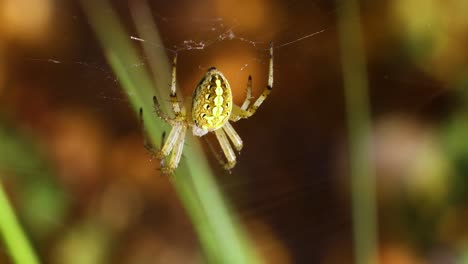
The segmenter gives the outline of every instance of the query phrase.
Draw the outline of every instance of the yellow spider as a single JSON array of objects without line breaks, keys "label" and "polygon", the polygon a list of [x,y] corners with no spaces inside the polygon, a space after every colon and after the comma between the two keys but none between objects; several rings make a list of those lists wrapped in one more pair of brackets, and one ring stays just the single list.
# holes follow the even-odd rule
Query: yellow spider
[{"label": "yellow spider", "polygon": [[[187,128],[192,127],[193,134],[200,137],[210,132],[214,132],[220,144],[222,150],[226,158],[227,162],[217,157],[226,170],[232,169],[236,163],[236,157],[228,138],[236,150],[240,151],[243,146],[242,140],[232,126],[229,121],[235,122],[243,118],[247,118],[253,115],[272,90],[273,84],[273,46],[270,42],[269,53],[270,53],[268,83],[265,89],[253,105],[250,104],[252,79],[250,75],[248,79],[246,99],[240,107],[233,103],[232,92],[230,85],[224,75],[213,66],[209,69],[199,83],[193,95],[191,113],[187,115],[177,99],[176,90],[176,71],[177,55],[174,56],[172,68],[172,80],[170,97],[174,115],[173,119],[161,111],[160,106],[155,96],[153,98],[155,111],[160,118],[172,126],[171,130],[160,150],[155,153],[156,157],[162,161],[162,172],[166,174],[170,174],[177,168],[182,154]],[[171,154],[169,163],[164,166],[164,159]],[[140,108],[140,116],[143,112]]]}]

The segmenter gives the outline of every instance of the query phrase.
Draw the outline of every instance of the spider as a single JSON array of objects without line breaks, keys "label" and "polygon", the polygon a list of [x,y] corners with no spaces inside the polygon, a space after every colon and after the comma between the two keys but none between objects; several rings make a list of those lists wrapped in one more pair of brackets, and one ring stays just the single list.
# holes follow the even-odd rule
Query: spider
[{"label": "spider", "polygon": [[[157,116],[173,127],[158,152],[151,146],[147,146],[161,162],[161,169],[164,174],[170,174],[177,168],[182,154],[187,128],[191,127],[194,135],[201,137],[205,135],[209,132],[213,132],[219,142],[226,159],[225,161],[217,155],[216,157],[226,171],[232,169],[236,163],[236,156],[231,145],[239,152],[243,146],[242,140],[238,134],[234,129],[230,122],[237,122],[238,120],[248,118],[252,116],[270,93],[273,86],[273,46],[270,42],[269,51],[269,65],[268,82],[266,87],[254,103],[250,105],[252,80],[251,76],[248,77],[246,97],[242,105],[238,106],[233,103],[232,90],[225,76],[218,70],[214,67],[209,68],[195,89],[193,96],[190,114],[186,114],[183,107],[177,99],[176,88],[176,74],[177,54],[173,57],[172,72],[172,77],[170,97],[174,117],[170,117],[162,111],[155,95],[153,98],[154,108]],[[142,109],[140,109],[140,118],[143,127]],[[169,161],[165,166],[164,161],[170,154]]]}]

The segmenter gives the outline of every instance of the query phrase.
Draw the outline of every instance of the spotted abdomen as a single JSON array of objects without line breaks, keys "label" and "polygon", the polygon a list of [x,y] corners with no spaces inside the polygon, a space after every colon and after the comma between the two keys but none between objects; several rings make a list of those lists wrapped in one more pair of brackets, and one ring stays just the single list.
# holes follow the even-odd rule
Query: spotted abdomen
[{"label": "spotted abdomen", "polygon": [[223,74],[214,68],[211,68],[200,82],[195,91],[193,96],[192,109],[192,117],[195,125],[204,130],[213,131],[223,126],[228,120],[232,110],[232,92],[229,84]]}]

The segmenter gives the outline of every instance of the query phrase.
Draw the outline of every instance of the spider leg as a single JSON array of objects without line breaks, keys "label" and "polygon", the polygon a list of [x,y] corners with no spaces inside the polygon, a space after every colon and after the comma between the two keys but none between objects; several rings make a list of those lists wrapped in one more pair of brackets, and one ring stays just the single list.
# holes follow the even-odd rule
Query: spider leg
[{"label": "spider leg", "polygon": [[227,163],[222,161],[221,159],[218,159],[226,170],[230,170],[231,169],[235,166],[236,162],[236,157],[234,152],[225,133],[222,129],[217,129],[219,130],[215,130],[215,134],[219,142],[222,149],[227,160]]},{"label": "spider leg", "polygon": [[144,125],[143,113],[143,109],[141,107],[139,113],[140,124],[142,132],[144,143],[144,145],[145,149],[153,155],[156,156],[157,149],[154,146],[150,141],[147,136],[147,134]]},{"label": "spider leg", "polygon": [[171,118],[167,115],[161,110],[160,105],[156,97],[157,96],[153,96],[153,103],[154,109],[159,118],[160,118],[172,126],[178,125],[176,119]]},{"label": "spider leg", "polygon": [[[180,160],[183,148],[185,137],[187,127],[178,123],[170,118],[171,123],[175,124],[171,130],[166,141],[165,138],[165,133],[162,134],[162,148],[158,151],[156,147],[150,142],[144,129],[143,111],[140,107],[140,123],[142,128],[145,148],[153,155],[160,159],[160,163],[163,174],[170,174],[177,166]],[[168,166],[165,165],[165,159],[170,153],[171,155]]]},{"label": "spider leg", "polygon": [[242,140],[238,134],[229,122],[229,121],[224,124],[223,129],[231,141],[237,151],[241,151],[242,147],[243,149],[243,144]]},{"label": "spider leg", "polygon": [[174,56],[172,66],[172,79],[171,84],[170,101],[171,99],[172,108],[175,114],[176,118],[181,116],[182,115],[181,110],[182,109],[179,102],[177,95],[176,86],[176,74],[177,56],[177,52]]},{"label": "spider leg", "polygon": [[[166,132],[163,132],[162,134],[161,141],[161,145],[164,145],[165,143],[166,136]],[[165,166],[165,161],[164,159],[160,159],[160,168],[164,168]],[[156,155],[157,157],[157,154]]]},{"label": "spider leg", "polygon": [[233,104],[233,111],[230,117],[230,120],[235,122],[242,118],[248,118],[252,116],[257,110],[263,102],[268,96],[270,94],[273,87],[273,47],[272,43],[270,43],[269,54],[270,52],[269,65],[268,84],[261,94],[254,103],[254,104],[245,109],[243,108],[246,103],[244,101],[244,103],[241,108]]},{"label": "spider leg", "polygon": [[158,151],[156,157],[162,160],[170,154],[174,147],[178,138],[182,131],[184,126],[182,125],[175,125],[171,130],[168,136],[166,141],[163,143],[162,147],[159,152]]},{"label": "spider leg", "polygon": [[187,127],[186,125],[180,125],[181,129],[178,133],[178,136],[173,147],[173,149],[167,166],[163,166],[161,169],[164,174],[169,174],[173,172],[177,167],[180,161],[182,155]]},{"label": "spider leg", "polygon": [[251,92],[252,82],[252,78],[249,74],[247,85],[246,93],[246,97],[241,107],[241,109],[245,110],[249,107],[251,99],[252,99]]},{"label": "spider leg", "polygon": [[211,142],[212,141],[208,140],[206,136],[204,137],[202,137],[202,138],[208,146],[210,150],[217,160],[221,165],[224,169],[224,167],[226,163],[223,158],[215,148]]}]

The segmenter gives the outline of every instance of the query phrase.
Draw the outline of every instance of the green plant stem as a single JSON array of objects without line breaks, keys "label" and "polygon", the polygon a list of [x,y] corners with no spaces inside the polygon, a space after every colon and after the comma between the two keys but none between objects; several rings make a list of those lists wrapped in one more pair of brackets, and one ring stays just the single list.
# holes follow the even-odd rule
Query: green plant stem
[{"label": "green plant stem", "polygon": [[[110,4],[104,0],[99,1],[81,0],[82,6],[102,46],[108,60],[120,82],[123,90],[128,96],[129,101],[136,114],[142,106],[146,132],[155,146],[160,147],[162,134],[168,127],[154,115],[152,100],[153,94],[163,99],[169,95],[170,65],[164,49],[149,13],[149,8],[145,1],[132,1],[131,9],[141,38],[145,38],[144,47],[154,78],[150,77],[148,71],[143,67],[136,68],[131,66],[139,63],[141,57],[130,42],[130,36],[124,30]],[[188,134],[183,157],[175,174],[171,178],[179,197],[186,209],[198,236],[206,258],[209,263],[235,264],[240,263],[259,263],[259,259],[253,251],[243,232],[232,215],[219,189],[198,141],[192,136]],[[158,100],[163,103],[163,110],[165,100]]]},{"label": "green plant stem", "polygon": [[21,228],[20,224],[19,224],[11,205],[9,202],[1,182],[1,176],[0,179],[0,233],[10,254],[16,264],[38,264],[39,262],[24,233]]},{"label": "green plant stem", "polygon": [[354,242],[355,264],[376,263],[377,251],[376,213],[375,196],[375,178],[371,164],[370,127],[370,118],[367,77],[365,66],[365,55],[363,47],[359,16],[359,8],[356,0],[342,0],[337,2],[339,7],[338,24],[342,57],[347,117],[348,124],[350,151],[350,168]]}]

